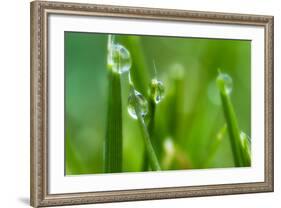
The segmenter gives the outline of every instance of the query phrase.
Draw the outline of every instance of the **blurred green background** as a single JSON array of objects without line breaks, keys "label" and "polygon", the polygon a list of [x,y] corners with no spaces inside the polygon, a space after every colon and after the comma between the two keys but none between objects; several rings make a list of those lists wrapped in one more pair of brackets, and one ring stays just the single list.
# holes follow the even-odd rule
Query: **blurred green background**
[{"label": "blurred green background", "polygon": [[[251,107],[251,40],[237,40],[144,36],[115,35],[116,41],[124,45],[131,53],[132,57],[135,50],[134,44],[136,39],[146,65],[134,78],[137,90],[146,94],[150,80],[155,76],[153,65],[154,60],[157,70],[157,78],[163,81],[165,88],[165,97],[157,106],[155,118],[155,134],[153,138],[154,147],[163,169],[171,170],[176,169],[221,168],[234,166],[228,134],[224,134],[221,142],[214,152],[210,150],[218,133],[225,123],[218,90],[215,81],[218,74],[218,68],[232,77],[233,87],[231,97],[238,119],[240,129],[251,137]],[[106,64],[107,54],[107,34],[65,32],[65,162],[66,175],[103,173],[103,158],[104,140],[106,131],[107,89],[108,85]],[[128,72],[122,75],[123,129],[123,172],[140,172],[143,161],[144,144],[137,120],[133,120],[127,113],[127,102],[129,90],[128,81]],[[138,67],[133,60],[132,71]]]}]

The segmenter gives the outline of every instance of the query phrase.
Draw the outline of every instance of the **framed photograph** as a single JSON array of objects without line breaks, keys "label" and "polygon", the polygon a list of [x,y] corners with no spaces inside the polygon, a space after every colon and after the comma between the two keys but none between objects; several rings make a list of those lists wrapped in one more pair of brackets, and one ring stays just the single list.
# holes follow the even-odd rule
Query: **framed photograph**
[{"label": "framed photograph", "polygon": [[249,193],[268,192],[273,191],[273,17],[248,14],[237,14],[146,8],[139,8],[103,5],[34,1],[31,5],[31,205],[35,207],[174,198]]}]

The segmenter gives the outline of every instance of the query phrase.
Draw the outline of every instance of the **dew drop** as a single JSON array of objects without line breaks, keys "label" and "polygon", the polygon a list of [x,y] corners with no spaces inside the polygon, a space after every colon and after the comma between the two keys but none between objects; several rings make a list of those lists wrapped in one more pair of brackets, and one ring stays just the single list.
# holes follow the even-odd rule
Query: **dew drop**
[{"label": "dew drop", "polygon": [[[122,45],[117,43],[112,42],[107,45],[109,45],[108,50],[108,55],[107,60],[109,67],[110,65],[113,71],[118,73],[121,74],[128,71],[130,68],[132,63],[131,58],[130,52]],[[112,39],[108,40],[111,41],[111,40]]]},{"label": "dew drop", "polygon": [[[241,131],[240,134],[240,138],[242,146],[243,149],[246,154],[249,158],[251,157],[251,140],[249,136],[245,133]],[[249,160],[248,162],[250,163],[250,159]]]},{"label": "dew drop", "polygon": [[250,137],[245,133],[242,131],[240,133],[240,138],[242,142],[243,146],[247,144],[248,145],[250,145],[251,141]]},{"label": "dew drop", "polygon": [[162,81],[156,79],[152,79],[150,87],[150,92],[149,92],[153,99],[156,104],[157,104],[162,101],[162,100],[164,97],[165,89]]},{"label": "dew drop", "polygon": [[225,73],[220,73],[218,77],[217,81],[221,82],[223,81],[224,88],[227,94],[230,94],[232,92],[233,86],[232,78],[227,74]]},{"label": "dew drop", "polygon": [[131,91],[128,98],[128,112],[130,116],[134,119],[137,119],[137,115],[135,109],[135,104],[138,104],[140,109],[141,116],[144,117],[148,112],[148,103],[144,96],[142,94],[135,90],[131,90]]}]

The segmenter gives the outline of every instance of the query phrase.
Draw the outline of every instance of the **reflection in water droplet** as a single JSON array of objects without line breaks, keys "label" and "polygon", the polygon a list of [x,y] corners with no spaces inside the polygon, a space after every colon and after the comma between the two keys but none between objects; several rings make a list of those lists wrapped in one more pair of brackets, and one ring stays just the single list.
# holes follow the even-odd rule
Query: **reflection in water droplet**
[{"label": "reflection in water droplet", "polygon": [[135,105],[139,105],[140,111],[140,112],[143,118],[148,112],[148,103],[144,96],[142,94],[135,90],[131,90],[131,91],[128,98],[128,112],[131,117],[135,119],[137,119],[137,117],[135,109]]},{"label": "reflection in water droplet", "polygon": [[217,79],[220,81],[223,81],[224,85],[224,88],[227,94],[230,94],[232,92],[233,86],[232,78],[227,74],[225,73],[220,73]]},{"label": "reflection in water droplet", "polygon": [[114,38],[113,38],[110,36],[108,40],[108,51],[107,64],[111,67],[114,72],[119,72],[117,73],[121,74],[128,71],[130,68],[132,63],[130,53],[123,45],[116,43],[114,43]]},{"label": "reflection in water droplet", "polygon": [[164,97],[164,93],[165,91],[164,86],[162,81],[156,79],[152,79],[150,87],[150,92],[149,92],[153,99],[156,104],[157,104],[162,101],[162,100]]}]

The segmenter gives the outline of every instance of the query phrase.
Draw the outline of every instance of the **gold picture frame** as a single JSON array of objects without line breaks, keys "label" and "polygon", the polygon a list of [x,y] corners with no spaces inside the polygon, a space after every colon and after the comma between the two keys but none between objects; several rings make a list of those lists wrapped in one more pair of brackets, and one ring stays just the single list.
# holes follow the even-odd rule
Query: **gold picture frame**
[{"label": "gold picture frame", "polygon": [[[207,12],[177,10],[148,8],[138,8],[118,6],[99,5],[72,3],[66,3],[43,1],[33,1],[31,4],[31,201],[32,207],[84,204],[129,201],[161,199],[204,196],[247,193],[268,192],[273,191],[273,82],[273,17],[269,16]],[[114,191],[88,192],[65,194],[49,194],[48,189],[48,81],[48,14],[62,14],[84,16],[116,17],[168,21],[177,21],[203,23],[228,24],[256,26],[264,27],[265,31],[264,37],[265,59],[264,67],[265,83],[265,94],[264,125],[265,129],[264,136],[264,156],[264,173],[265,177],[263,182],[259,182],[234,184],[226,184],[197,186],[160,188]]]}]

